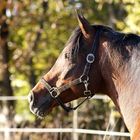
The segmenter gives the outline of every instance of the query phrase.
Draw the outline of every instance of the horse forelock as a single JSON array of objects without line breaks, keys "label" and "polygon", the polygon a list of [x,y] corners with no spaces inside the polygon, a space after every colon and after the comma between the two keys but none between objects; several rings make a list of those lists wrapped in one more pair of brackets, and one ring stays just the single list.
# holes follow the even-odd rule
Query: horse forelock
[{"label": "horse forelock", "polygon": [[79,37],[82,32],[81,31],[79,27],[77,27],[72,33],[66,44],[66,46],[69,44],[76,45],[78,37]]}]

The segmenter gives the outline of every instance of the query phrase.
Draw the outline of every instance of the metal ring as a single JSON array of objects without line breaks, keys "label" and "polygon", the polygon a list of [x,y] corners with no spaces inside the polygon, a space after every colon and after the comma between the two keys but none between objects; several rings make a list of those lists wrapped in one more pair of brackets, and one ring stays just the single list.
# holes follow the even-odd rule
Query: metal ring
[{"label": "metal ring", "polygon": [[85,96],[89,98],[92,96],[90,95],[92,95],[90,90],[85,90],[84,93]]},{"label": "metal ring", "polygon": [[95,57],[93,53],[89,53],[86,58],[87,62],[89,63],[93,63],[95,59]]},{"label": "metal ring", "polygon": [[57,98],[58,97],[60,93],[58,89],[59,88],[54,87],[52,89],[51,87],[50,94],[53,98]]}]

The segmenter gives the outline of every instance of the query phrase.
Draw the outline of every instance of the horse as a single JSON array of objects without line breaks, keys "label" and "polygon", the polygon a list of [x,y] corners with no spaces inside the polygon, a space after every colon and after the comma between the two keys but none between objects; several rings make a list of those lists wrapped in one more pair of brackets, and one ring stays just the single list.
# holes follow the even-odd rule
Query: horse
[{"label": "horse", "polygon": [[[53,66],[48,73],[43,76],[30,92],[28,97],[29,101],[30,107],[31,112],[39,117],[43,117],[50,113],[55,106],[61,106],[65,110],[69,112],[76,109],[83,103],[90,98],[96,94],[101,93],[110,97],[113,102],[120,113],[129,131],[131,136],[131,140],[140,140],[140,81],[139,83],[140,75],[140,36],[132,33],[125,33],[116,31],[108,26],[100,25],[91,25],[85,17],[81,14],[77,13],[77,17],[79,25],[73,32],[60,55]],[[65,103],[81,98],[86,98],[77,106],[73,108],[65,104]]]}]

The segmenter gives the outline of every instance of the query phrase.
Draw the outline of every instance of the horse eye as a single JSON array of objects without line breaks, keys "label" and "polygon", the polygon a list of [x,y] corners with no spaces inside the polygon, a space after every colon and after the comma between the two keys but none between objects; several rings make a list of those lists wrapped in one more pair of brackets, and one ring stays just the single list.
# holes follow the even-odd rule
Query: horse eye
[{"label": "horse eye", "polygon": [[65,53],[65,59],[69,59],[69,54],[67,53]]},{"label": "horse eye", "polygon": [[69,52],[65,53],[65,57],[64,55],[65,59],[71,60],[69,61],[73,61],[71,62],[74,63],[76,62],[76,52],[74,48]]},{"label": "horse eye", "polygon": [[75,49],[73,48],[71,53],[72,55],[73,56],[75,52]]}]

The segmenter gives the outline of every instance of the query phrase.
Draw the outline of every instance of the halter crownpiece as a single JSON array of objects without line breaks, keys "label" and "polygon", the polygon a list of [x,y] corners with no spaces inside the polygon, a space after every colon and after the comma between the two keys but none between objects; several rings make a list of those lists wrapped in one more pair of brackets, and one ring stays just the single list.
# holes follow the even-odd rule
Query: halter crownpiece
[{"label": "halter crownpiece", "polygon": [[[89,72],[91,68],[91,66],[95,60],[95,54],[98,46],[99,40],[99,38],[100,30],[96,32],[94,41],[92,47],[91,52],[87,55],[86,60],[86,64],[84,68],[84,70],[81,76],[78,78],[66,84],[59,87],[53,87],[47,83],[47,81],[43,78],[42,77],[40,81],[48,91],[51,96],[65,111],[69,112],[73,110],[75,110],[82,104],[87,100],[91,98],[91,97],[95,94],[90,91],[88,87],[90,78],[89,77]],[[60,94],[64,91],[65,91],[73,86],[78,85],[80,84],[84,84],[85,89],[83,95],[87,97],[80,103],[75,107],[66,106],[59,97]]]}]

